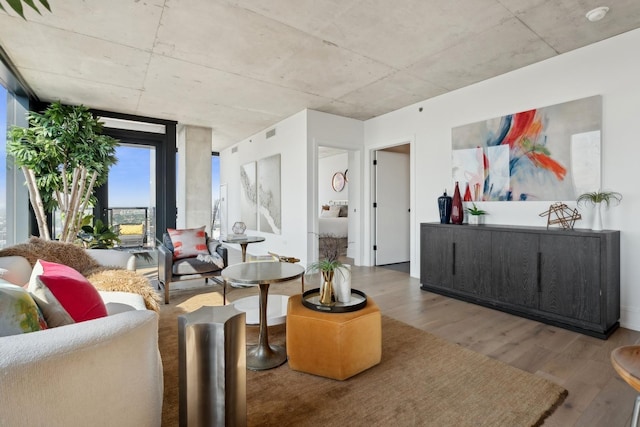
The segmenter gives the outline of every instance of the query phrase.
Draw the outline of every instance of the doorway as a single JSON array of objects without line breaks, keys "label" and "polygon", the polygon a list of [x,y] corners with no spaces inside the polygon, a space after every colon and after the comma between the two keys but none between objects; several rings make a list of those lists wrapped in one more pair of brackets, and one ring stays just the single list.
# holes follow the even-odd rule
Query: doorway
[{"label": "doorway", "polygon": [[407,143],[374,151],[374,186],[374,197],[373,208],[374,216],[374,266],[386,266],[403,271],[410,272],[410,208],[411,204],[410,191],[410,144]]}]

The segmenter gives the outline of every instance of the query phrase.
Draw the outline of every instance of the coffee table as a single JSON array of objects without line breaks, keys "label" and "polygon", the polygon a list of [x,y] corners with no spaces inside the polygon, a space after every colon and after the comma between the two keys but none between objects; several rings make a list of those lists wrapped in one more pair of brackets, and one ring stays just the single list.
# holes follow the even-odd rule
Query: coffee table
[{"label": "coffee table", "polygon": [[231,282],[260,287],[259,301],[259,333],[258,344],[247,346],[246,361],[247,368],[253,370],[267,370],[281,365],[287,360],[286,349],[281,346],[269,344],[268,339],[267,306],[269,284],[289,281],[304,277],[305,268],[296,264],[267,261],[265,262],[240,263],[228,267],[221,271],[221,275],[225,282]]},{"label": "coffee table", "polygon": [[248,236],[240,238],[234,238],[236,237],[230,238],[228,237],[222,240],[222,242],[232,244],[238,244],[241,246],[242,254],[242,262],[246,262],[246,253],[248,244],[253,243],[257,243],[265,241],[265,237],[255,236]]}]

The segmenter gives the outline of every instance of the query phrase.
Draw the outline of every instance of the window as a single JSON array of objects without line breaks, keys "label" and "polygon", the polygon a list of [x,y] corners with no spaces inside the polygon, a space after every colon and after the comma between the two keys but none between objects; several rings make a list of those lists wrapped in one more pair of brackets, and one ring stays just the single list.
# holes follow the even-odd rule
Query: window
[{"label": "window", "polygon": [[29,235],[28,210],[29,203],[27,190],[24,184],[24,176],[21,170],[14,166],[11,158],[7,156],[6,145],[7,130],[13,125],[27,126],[26,114],[28,102],[26,97],[17,95],[3,85],[2,75],[0,75],[0,248],[27,240]]}]

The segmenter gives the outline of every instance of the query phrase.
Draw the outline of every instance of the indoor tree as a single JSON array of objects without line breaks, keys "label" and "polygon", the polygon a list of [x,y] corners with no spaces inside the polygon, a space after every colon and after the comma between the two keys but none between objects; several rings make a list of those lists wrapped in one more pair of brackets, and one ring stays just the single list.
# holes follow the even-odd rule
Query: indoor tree
[{"label": "indoor tree", "polygon": [[[8,6],[24,19],[26,19],[24,13],[24,5],[27,5],[37,12],[39,14],[41,14],[39,10],[35,0],[0,0],[0,9],[6,11],[6,7],[3,2],[8,4]],[[38,0],[39,3],[51,13],[51,8],[47,0]]]},{"label": "indoor tree", "polygon": [[69,242],[74,241],[82,224],[83,214],[90,204],[94,189],[107,181],[110,166],[116,163],[115,151],[118,144],[118,140],[102,134],[102,123],[84,106],[68,106],[55,101],[42,114],[32,111],[26,115],[30,126],[26,128],[14,126],[9,130],[7,152],[14,157],[16,165],[23,170],[28,188],[30,199],[39,227],[40,237],[49,240],[50,236],[46,219],[46,212],[53,212],[56,208],[60,210],[63,221],[62,231],[59,237],[60,241]]}]

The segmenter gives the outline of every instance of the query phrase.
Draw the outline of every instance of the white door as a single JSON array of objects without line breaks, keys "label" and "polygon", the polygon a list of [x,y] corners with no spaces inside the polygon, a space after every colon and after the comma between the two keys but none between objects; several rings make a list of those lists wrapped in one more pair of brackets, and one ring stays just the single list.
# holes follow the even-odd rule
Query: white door
[{"label": "white door", "polygon": [[375,169],[375,238],[375,265],[383,265],[410,261],[410,218],[409,169],[409,154],[383,151],[375,151],[376,162]]}]

